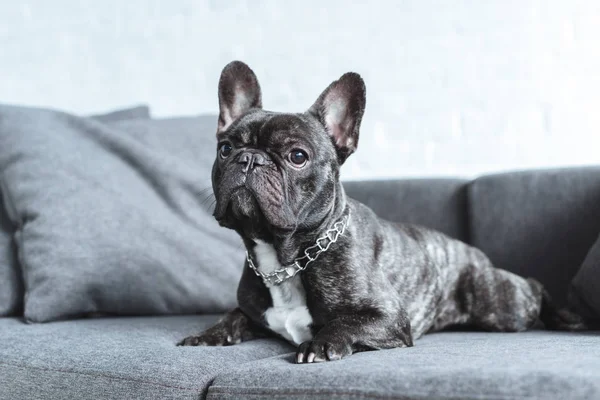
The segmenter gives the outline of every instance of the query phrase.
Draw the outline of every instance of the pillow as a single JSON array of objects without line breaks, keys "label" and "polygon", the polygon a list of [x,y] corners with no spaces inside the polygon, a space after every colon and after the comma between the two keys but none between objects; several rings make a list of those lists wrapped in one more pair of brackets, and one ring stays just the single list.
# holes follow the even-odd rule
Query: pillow
[{"label": "pillow", "polygon": [[16,252],[12,238],[15,229],[10,221],[3,205],[2,184],[1,174],[0,177],[0,317],[15,315],[22,311],[23,293],[23,284],[21,275],[16,257]]},{"label": "pillow", "polygon": [[600,321],[600,236],[588,253],[582,265],[572,281],[569,294],[569,301],[571,306],[581,315],[589,319],[596,321]]},{"label": "pillow", "polygon": [[6,197],[8,216],[17,228],[15,235],[25,286],[24,315],[28,322],[43,322],[95,314],[142,315],[222,312],[236,305],[235,294],[244,258],[242,243],[235,232],[219,227],[203,201],[210,186],[210,172],[214,158],[216,116],[165,120],[131,120],[111,125],[50,110],[4,106],[0,106],[0,166]]},{"label": "pillow", "polygon": [[139,105],[141,106],[137,106],[124,109],[120,109],[109,112],[104,113],[90,116],[90,117],[99,121],[106,122],[120,121],[124,120],[141,119],[150,119],[150,110],[148,106],[144,105]]},{"label": "pillow", "polygon": [[[4,208],[4,204],[2,192],[2,175],[0,175],[0,317],[21,314],[23,305],[23,285],[21,273],[17,258],[17,254],[13,238],[15,228],[10,221]],[[92,118],[109,123],[122,120],[139,119],[139,118],[148,119],[150,116],[149,106],[142,105],[119,110],[112,111],[108,113],[90,116]]]}]

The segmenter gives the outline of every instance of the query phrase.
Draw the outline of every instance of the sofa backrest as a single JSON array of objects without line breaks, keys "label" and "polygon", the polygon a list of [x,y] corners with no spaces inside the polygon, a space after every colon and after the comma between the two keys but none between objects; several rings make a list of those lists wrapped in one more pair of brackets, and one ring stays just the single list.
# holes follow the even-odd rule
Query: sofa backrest
[{"label": "sofa backrest", "polygon": [[378,215],[392,221],[418,224],[438,230],[477,247],[486,253],[496,267],[502,268],[526,277],[532,277],[543,283],[558,304],[565,305],[568,285],[600,232],[600,167],[587,167],[515,172],[484,176],[472,181],[449,179],[418,179],[345,182],[344,186],[348,195],[372,208]]},{"label": "sofa backrest", "polygon": [[377,215],[390,221],[417,224],[432,228],[464,241],[468,241],[467,200],[467,185],[468,181],[455,179],[407,179],[403,180],[383,180],[352,182],[345,182],[344,185],[347,195],[370,207]]},{"label": "sofa backrest", "polygon": [[600,232],[600,167],[586,167],[528,171],[498,174],[481,177],[470,183],[468,189],[469,240],[471,244],[484,251],[496,266],[527,277],[532,277],[543,283],[558,304],[565,305],[569,283],[581,265],[588,251]]}]

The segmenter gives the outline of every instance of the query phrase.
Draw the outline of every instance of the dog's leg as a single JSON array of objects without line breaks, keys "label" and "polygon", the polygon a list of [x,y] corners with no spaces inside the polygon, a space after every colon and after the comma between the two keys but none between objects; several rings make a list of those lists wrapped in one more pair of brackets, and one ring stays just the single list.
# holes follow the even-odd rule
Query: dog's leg
[{"label": "dog's leg", "polygon": [[223,346],[232,345],[251,340],[268,336],[267,331],[252,321],[238,308],[236,308],[225,315],[217,324],[196,336],[190,336],[184,339],[177,344],[179,346]]},{"label": "dog's leg", "polygon": [[296,356],[296,363],[308,363],[337,360],[358,351],[400,347],[408,347],[413,346],[410,323],[405,310],[401,310],[397,313],[384,315],[380,312],[372,311],[337,317],[325,325],[315,336],[312,340],[302,343],[298,348]]},{"label": "dog's leg", "polygon": [[538,319],[542,308],[543,286],[535,281],[526,279],[501,269],[493,268],[489,261],[485,260],[478,265],[468,267],[462,274],[457,287],[457,300],[460,304],[460,308],[468,313],[468,320],[470,324],[487,331],[514,332],[523,331],[532,327]]}]

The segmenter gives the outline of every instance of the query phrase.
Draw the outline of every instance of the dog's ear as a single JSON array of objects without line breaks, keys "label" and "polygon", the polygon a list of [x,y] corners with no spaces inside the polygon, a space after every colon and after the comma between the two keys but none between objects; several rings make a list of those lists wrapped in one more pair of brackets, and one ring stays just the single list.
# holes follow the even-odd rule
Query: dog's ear
[{"label": "dog's ear", "polygon": [[358,143],[360,126],[366,103],[366,89],[364,81],[359,74],[350,72],[343,75],[329,86],[319,97],[309,110],[310,113],[317,117],[327,130],[335,145],[341,165],[356,150]]},{"label": "dog's ear", "polygon": [[219,108],[220,108],[218,123],[217,134],[226,130],[232,123],[249,110],[253,108],[262,108],[261,90],[256,76],[252,70],[244,63],[240,61],[233,61],[225,66],[221,74],[218,87]]}]

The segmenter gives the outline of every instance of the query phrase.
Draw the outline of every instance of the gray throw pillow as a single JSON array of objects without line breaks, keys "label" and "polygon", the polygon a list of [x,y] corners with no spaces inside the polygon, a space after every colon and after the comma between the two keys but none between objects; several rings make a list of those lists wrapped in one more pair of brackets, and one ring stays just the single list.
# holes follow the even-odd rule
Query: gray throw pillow
[{"label": "gray throw pillow", "polygon": [[137,106],[124,109],[120,109],[100,114],[91,115],[90,117],[96,120],[103,122],[110,122],[127,120],[142,119],[150,119],[150,110],[148,106],[144,105],[139,105],[141,106]]},{"label": "gray throw pillow", "polygon": [[[21,271],[19,265],[17,258],[17,252],[13,237],[14,233],[16,229],[10,221],[4,206],[2,183],[3,182],[2,175],[0,175],[0,317],[15,315],[22,313],[24,291]],[[91,118],[108,123],[112,123],[118,121],[136,119],[148,119],[150,116],[149,106],[142,105],[91,116]]]},{"label": "gray throw pillow", "polygon": [[16,315],[22,311],[23,295],[24,294],[21,274],[16,257],[16,250],[14,245],[13,236],[15,229],[10,221],[3,205],[2,182],[2,175],[0,175],[0,317]]},{"label": "gray throw pillow", "polygon": [[166,120],[134,120],[108,125],[97,121],[48,110],[0,106],[0,171],[9,204],[7,210],[12,223],[18,228],[15,235],[26,290],[23,316],[29,321],[42,322],[100,313],[105,314],[135,315],[221,312],[235,305],[235,291],[243,263],[241,242],[235,233],[218,226],[210,211],[210,197],[206,206],[202,201],[210,191],[210,172],[216,146],[214,144],[215,116]]},{"label": "gray throw pillow", "polygon": [[570,305],[580,314],[585,317],[596,321],[600,320],[600,236],[588,253],[583,263],[571,283],[569,298]]}]

